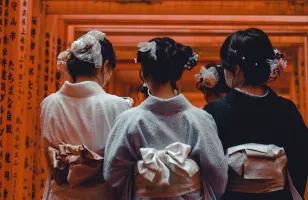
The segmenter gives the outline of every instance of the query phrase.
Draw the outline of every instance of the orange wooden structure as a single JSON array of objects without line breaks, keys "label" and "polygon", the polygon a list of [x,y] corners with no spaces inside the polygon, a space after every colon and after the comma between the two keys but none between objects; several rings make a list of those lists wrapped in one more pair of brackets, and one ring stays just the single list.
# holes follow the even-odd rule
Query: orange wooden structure
[{"label": "orange wooden structure", "polygon": [[[268,32],[275,47],[282,50],[287,56],[289,66],[287,70],[279,80],[271,86],[282,95],[291,99],[296,103],[308,124],[308,0],[213,0],[209,1],[197,0],[46,0],[0,0],[0,63],[1,67],[0,104],[0,199],[16,200],[27,199],[40,199],[46,176],[44,160],[40,151],[41,141],[39,126],[39,105],[43,98],[58,89],[61,84],[61,78],[56,70],[56,57],[59,52],[69,46],[74,39],[89,30],[94,28],[104,31],[115,46],[118,59],[118,65],[113,77],[107,88],[109,92],[124,96],[133,96],[139,103],[142,99],[141,95],[137,96],[136,92],[141,83],[139,76],[139,66],[133,63],[136,51],[136,44],[140,41],[147,40],[155,36],[170,36],[181,42],[192,45],[199,54],[201,59],[200,64],[219,61],[219,47],[228,33],[249,27],[259,27]],[[184,74],[182,81],[182,90],[195,105],[200,106],[205,104],[202,94],[195,89],[194,75],[199,70],[198,66],[191,72]]]}]

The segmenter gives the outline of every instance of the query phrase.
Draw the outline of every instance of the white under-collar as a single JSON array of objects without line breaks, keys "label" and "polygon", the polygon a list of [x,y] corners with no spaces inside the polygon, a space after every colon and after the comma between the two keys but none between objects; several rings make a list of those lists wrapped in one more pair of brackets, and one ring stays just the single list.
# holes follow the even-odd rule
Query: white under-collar
[{"label": "white under-collar", "polygon": [[257,98],[264,98],[265,97],[269,94],[269,90],[267,89],[265,93],[266,94],[260,95],[256,95],[242,90],[238,88],[234,88],[235,90],[239,92],[248,96],[254,97]]},{"label": "white under-collar", "polygon": [[163,113],[168,113],[179,112],[187,109],[192,107],[192,104],[187,100],[183,94],[180,94],[171,98],[165,99],[161,98],[151,95],[142,103],[139,106],[142,108],[156,112]]},{"label": "white under-collar", "polygon": [[61,93],[67,96],[76,97],[85,97],[94,96],[105,92],[101,86],[96,82],[92,81],[85,81],[77,83],[71,83],[67,81],[62,85],[62,86],[59,91]]}]

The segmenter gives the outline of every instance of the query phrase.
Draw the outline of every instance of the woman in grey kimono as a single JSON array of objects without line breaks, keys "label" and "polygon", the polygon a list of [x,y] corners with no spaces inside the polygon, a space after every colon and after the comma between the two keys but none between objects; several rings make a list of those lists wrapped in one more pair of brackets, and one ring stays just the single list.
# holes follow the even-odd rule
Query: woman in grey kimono
[{"label": "woman in grey kimono", "polygon": [[117,116],[122,112],[129,108],[129,103],[122,98],[107,93],[103,90],[103,86],[107,83],[115,66],[115,55],[111,42],[105,38],[104,32],[96,31],[91,31],[74,42],[69,50],[59,55],[58,60],[58,66],[69,76],[70,81],[65,82],[58,92],[52,94],[45,98],[41,105],[41,114],[42,134],[45,143],[44,149],[50,170],[49,178],[46,183],[43,200],[85,200],[102,199],[111,200],[113,199],[110,187],[105,184],[102,180],[102,168],[104,149],[107,136],[111,129]]},{"label": "woman in grey kimono", "polygon": [[186,200],[219,199],[224,192],[227,180],[227,165],[221,143],[218,137],[215,123],[212,117],[206,112],[193,106],[183,95],[178,93],[177,81],[181,78],[183,71],[192,69],[196,65],[198,56],[193,52],[191,47],[176,42],[169,38],[155,38],[147,42],[139,43],[136,61],[141,64],[141,74],[149,89],[149,96],[143,103],[119,116],[108,138],[105,151],[104,172],[104,177],[107,182],[120,190],[118,199],[133,200],[162,200]]}]

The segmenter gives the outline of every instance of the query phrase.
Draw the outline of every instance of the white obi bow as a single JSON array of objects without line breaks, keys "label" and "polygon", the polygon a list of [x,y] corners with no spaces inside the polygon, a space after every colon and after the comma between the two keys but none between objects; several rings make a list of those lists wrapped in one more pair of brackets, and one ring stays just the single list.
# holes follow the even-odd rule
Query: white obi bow
[{"label": "white obi bow", "polygon": [[160,185],[170,185],[169,178],[170,180],[170,170],[178,175],[191,177],[196,174],[199,170],[197,163],[188,157],[191,151],[191,147],[192,146],[177,142],[169,145],[163,150],[157,150],[153,148],[140,148],[141,155],[143,159],[137,162],[137,167],[139,174],[147,180],[153,183]]}]

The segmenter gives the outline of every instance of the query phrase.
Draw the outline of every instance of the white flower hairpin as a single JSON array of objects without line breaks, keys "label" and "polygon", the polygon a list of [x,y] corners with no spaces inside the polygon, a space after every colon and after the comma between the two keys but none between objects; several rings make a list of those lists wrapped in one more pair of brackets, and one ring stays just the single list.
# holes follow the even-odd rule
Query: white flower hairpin
[{"label": "white flower hairpin", "polygon": [[137,48],[138,46],[138,51],[143,52],[150,52],[150,56],[155,60],[157,59],[156,52],[157,47],[156,46],[156,42],[154,41],[150,42],[144,42],[138,43]]},{"label": "white flower hairpin", "polygon": [[94,63],[96,68],[100,68],[102,67],[102,63],[101,46],[99,42],[99,41],[103,41],[105,37],[105,33],[95,30],[93,30],[82,36],[72,43],[71,47],[71,51],[78,59],[92,63]]},{"label": "white flower hairpin", "polygon": [[213,67],[208,68],[208,69],[203,66],[202,66],[200,71],[198,75],[197,73],[195,76],[197,82],[200,87],[204,86],[208,88],[214,88],[217,84],[219,81],[219,75],[217,70]]},{"label": "white flower hairpin", "polygon": [[60,53],[59,54],[57,58],[57,69],[61,71],[63,68],[67,66],[67,62],[70,57],[71,53],[69,49],[65,49],[67,50],[63,51]]}]

